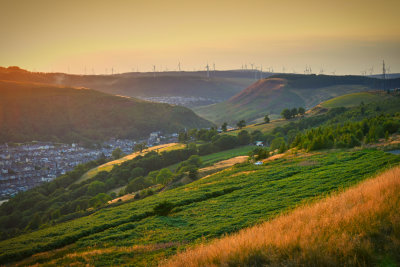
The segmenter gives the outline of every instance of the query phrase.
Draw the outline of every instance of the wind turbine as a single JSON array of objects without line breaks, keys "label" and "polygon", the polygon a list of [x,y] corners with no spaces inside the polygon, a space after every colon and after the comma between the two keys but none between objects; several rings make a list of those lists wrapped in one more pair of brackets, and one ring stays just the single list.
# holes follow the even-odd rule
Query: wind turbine
[{"label": "wind turbine", "polygon": [[157,66],[153,65],[153,75],[154,79],[156,75],[156,67]]},{"label": "wind turbine", "polygon": [[386,77],[386,69],[384,60],[383,59],[382,70],[382,77],[385,81]]},{"label": "wind turbine", "polygon": [[209,66],[208,62],[206,66],[207,74],[207,78],[211,77],[209,75]]}]

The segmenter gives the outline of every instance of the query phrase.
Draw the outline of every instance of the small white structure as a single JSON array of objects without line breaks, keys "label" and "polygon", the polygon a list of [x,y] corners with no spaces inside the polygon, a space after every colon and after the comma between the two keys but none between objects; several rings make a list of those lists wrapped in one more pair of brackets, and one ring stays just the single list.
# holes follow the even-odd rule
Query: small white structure
[{"label": "small white structure", "polygon": [[253,164],[259,166],[264,164],[263,163],[262,161],[258,161]]},{"label": "small white structure", "polygon": [[263,147],[264,145],[262,141],[256,141],[255,144],[256,146]]}]

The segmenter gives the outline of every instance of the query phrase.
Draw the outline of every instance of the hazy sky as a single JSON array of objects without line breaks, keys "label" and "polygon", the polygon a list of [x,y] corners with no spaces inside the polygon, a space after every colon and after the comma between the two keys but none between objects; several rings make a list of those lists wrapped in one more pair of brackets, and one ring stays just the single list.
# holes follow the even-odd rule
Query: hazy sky
[{"label": "hazy sky", "polygon": [[336,74],[369,72],[372,66],[374,73],[381,72],[383,58],[392,72],[400,72],[400,0],[376,0],[314,0],[217,1],[167,1],[114,1],[32,0],[0,0],[0,66],[16,65],[30,70],[43,71],[58,71],[76,73],[90,73],[110,73],[112,67],[119,72],[151,70],[154,64],[158,70],[176,70],[179,61],[184,70],[204,69],[207,62],[211,65],[215,62],[217,69],[237,69],[246,64],[249,69],[251,63],[265,70],[272,66],[277,73],[285,66],[285,71],[302,73],[306,65],[310,65],[317,74],[322,67],[327,74],[336,70]]}]

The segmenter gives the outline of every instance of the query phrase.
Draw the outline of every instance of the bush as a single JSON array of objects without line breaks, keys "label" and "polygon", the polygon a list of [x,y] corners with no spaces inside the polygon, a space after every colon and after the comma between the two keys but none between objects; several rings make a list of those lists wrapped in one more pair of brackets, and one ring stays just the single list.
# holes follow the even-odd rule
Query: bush
[{"label": "bush", "polygon": [[155,206],[153,209],[153,211],[156,215],[161,216],[167,216],[171,212],[174,207],[174,204],[168,201],[165,200]]}]

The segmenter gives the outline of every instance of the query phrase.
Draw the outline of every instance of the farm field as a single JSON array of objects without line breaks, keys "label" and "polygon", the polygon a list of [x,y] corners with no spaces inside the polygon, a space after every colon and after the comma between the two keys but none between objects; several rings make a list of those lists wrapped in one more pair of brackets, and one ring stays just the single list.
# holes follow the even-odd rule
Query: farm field
[{"label": "farm field", "polygon": [[[349,151],[318,152],[299,157],[282,158],[257,167],[251,164],[242,164],[180,187],[140,200],[100,210],[91,215],[21,236],[0,242],[1,252],[0,257],[1,263],[25,259],[21,264],[34,264],[71,265],[75,264],[126,265],[144,266],[155,265],[161,260],[174,254],[180,249],[221,236],[270,219],[303,203],[321,198],[337,190],[349,187],[389,167],[396,165],[400,162],[400,156],[374,150]],[[173,204],[174,208],[168,216],[155,215],[153,209],[157,204],[165,200]]]}]

